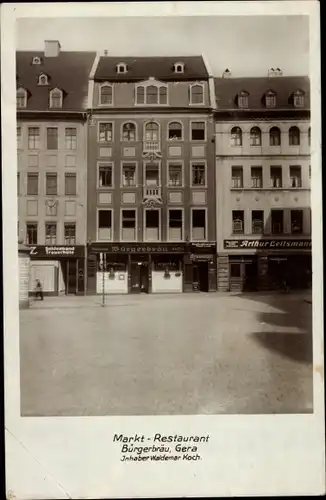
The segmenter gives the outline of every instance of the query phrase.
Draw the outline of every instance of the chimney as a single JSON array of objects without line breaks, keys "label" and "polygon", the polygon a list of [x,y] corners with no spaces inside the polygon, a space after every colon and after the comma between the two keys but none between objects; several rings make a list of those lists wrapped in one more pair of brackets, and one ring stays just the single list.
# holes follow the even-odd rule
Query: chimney
[{"label": "chimney", "polygon": [[230,78],[232,75],[231,71],[228,68],[223,72],[222,77],[225,78]]},{"label": "chimney", "polygon": [[281,69],[279,68],[273,69],[275,68],[272,68],[268,70],[268,77],[274,77],[283,76],[283,73]]},{"label": "chimney", "polygon": [[108,51],[106,48],[104,51],[104,56],[107,57],[108,55]]},{"label": "chimney", "polygon": [[59,41],[55,40],[46,40],[45,43],[44,56],[47,57],[56,57],[59,55],[61,47]]}]

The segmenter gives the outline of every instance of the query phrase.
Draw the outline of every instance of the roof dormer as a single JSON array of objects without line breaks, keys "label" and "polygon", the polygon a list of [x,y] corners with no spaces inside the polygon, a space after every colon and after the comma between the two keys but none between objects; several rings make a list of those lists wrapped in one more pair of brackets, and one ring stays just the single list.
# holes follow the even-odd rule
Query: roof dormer
[{"label": "roof dormer", "polygon": [[17,108],[26,108],[27,106],[27,101],[28,93],[26,89],[21,86],[17,89],[16,94],[16,104]]},{"label": "roof dormer", "polygon": [[180,74],[184,73],[184,63],[182,62],[176,62],[175,64],[174,62],[173,69],[174,73],[176,73]]},{"label": "roof dormer", "polygon": [[40,65],[42,64],[42,60],[41,57],[36,56],[32,58],[32,65]]},{"label": "roof dormer", "polygon": [[63,100],[63,91],[60,89],[56,87],[57,88],[53,88],[49,93],[49,107],[52,109],[58,109],[62,108]]},{"label": "roof dormer", "polygon": [[40,73],[40,75],[38,77],[38,85],[44,86],[49,85],[49,76],[44,73]]},{"label": "roof dormer", "polygon": [[266,108],[272,108],[276,106],[276,93],[274,90],[270,89],[268,89],[265,94],[264,98],[265,100],[265,104]]},{"label": "roof dormer", "polygon": [[116,72],[119,74],[124,74],[128,72],[128,68],[126,64],[122,62],[116,65]]},{"label": "roof dormer", "polygon": [[292,98],[294,107],[299,108],[300,108],[304,107],[305,101],[305,94],[303,90],[299,89],[298,89],[292,94]]},{"label": "roof dormer", "polygon": [[248,108],[249,94],[246,90],[241,90],[237,96],[237,104],[239,108]]}]

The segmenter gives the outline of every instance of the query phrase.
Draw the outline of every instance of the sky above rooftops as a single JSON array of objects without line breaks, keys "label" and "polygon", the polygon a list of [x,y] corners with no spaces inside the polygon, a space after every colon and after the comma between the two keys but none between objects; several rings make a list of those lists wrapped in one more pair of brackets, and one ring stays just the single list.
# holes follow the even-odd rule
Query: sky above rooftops
[{"label": "sky above rooftops", "polygon": [[60,40],[61,50],[68,51],[80,50],[101,51],[107,50],[109,56],[152,56],[197,55],[205,53],[214,76],[221,76],[225,68],[230,68],[233,76],[266,76],[269,68],[282,68],[284,76],[297,75],[309,75],[309,16],[278,16],[256,16],[162,17],[68,18],[25,18],[17,20],[17,50],[33,50],[38,51],[44,49],[44,40],[49,39]]}]

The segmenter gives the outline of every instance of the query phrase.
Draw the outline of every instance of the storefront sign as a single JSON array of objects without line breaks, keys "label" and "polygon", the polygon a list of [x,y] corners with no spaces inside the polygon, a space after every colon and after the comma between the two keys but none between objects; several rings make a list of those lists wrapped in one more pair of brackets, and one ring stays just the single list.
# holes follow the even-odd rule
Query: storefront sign
[{"label": "storefront sign", "polygon": [[205,261],[205,262],[213,260],[213,258],[214,258],[212,254],[191,254],[190,257],[191,260],[194,261]]},{"label": "storefront sign", "polygon": [[279,240],[265,239],[261,239],[251,240],[247,239],[245,240],[224,240],[224,248],[227,249],[278,249],[282,248],[287,249],[311,249],[311,240],[297,240],[287,239]]},{"label": "storefront sign", "polygon": [[94,253],[100,252],[113,253],[119,253],[126,254],[130,253],[135,254],[146,253],[184,253],[185,248],[183,244],[163,243],[154,244],[152,243],[147,244],[141,243],[137,244],[124,244],[117,243],[113,244],[91,244],[90,251]]},{"label": "storefront sign", "polygon": [[41,259],[46,258],[57,258],[66,257],[75,258],[79,257],[80,258],[84,257],[85,253],[85,247],[81,245],[73,246],[54,246],[50,245],[48,246],[39,245],[35,246],[30,246],[30,254],[31,258],[37,258]]}]

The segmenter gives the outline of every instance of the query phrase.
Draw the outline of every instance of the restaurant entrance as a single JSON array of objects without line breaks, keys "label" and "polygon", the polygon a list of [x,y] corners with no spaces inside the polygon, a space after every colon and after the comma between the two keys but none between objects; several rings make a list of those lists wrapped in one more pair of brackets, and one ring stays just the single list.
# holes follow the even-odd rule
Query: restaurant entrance
[{"label": "restaurant entrance", "polygon": [[131,283],[131,293],[149,293],[149,277],[148,256],[132,256],[131,261],[130,267]]}]

